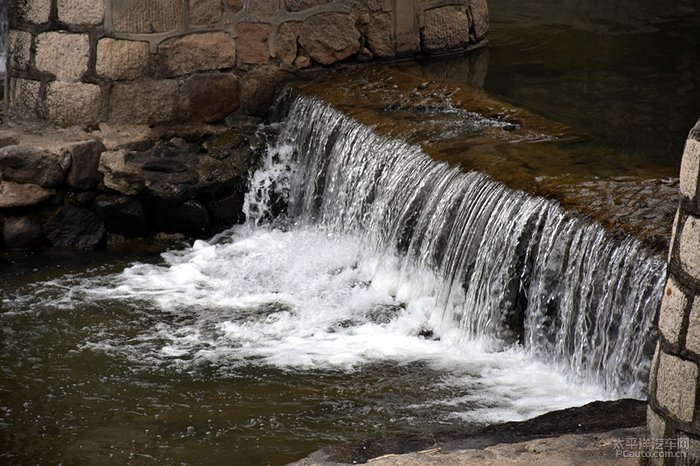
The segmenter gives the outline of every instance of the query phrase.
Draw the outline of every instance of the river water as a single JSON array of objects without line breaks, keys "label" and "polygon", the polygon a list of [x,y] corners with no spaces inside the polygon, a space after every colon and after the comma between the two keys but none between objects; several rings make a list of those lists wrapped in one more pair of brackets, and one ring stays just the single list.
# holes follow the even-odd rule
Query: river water
[{"label": "river water", "polygon": [[[326,444],[380,435],[386,431],[421,432],[444,428],[470,430],[487,423],[528,418],[553,409],[624,396],[643,397],[653,335],[651,329],[665,273],[663,262],[629,238],[611,238],[597,225],[562,211],[555,203],[498,185],[478,173],[466,174],[431,160],[417,148],[379,135],[312,98],[304,97],[293,104],[290,117],[278,124],[280,137],[253,178],[247,204],[249,222],[213,238],[159,256],[51,253],[28,257],[5,256],[0,297],[0,458],[7,463],[141,464],[187,462],[199,464],[284,464]],[[493,26],[486,88],[538,112],[558,111],[559,105],[547,103],[559,90],[545,90],[557,79],[544,79],[541,69],[526,74],[521,40],[508,40],[507,28],[579,26],[579,14],[540,16],[541,11],[557,11],[545,2],[516,5],[497,1],[492,6]],[[561,120],[634,153],[637,145],[616,137],[568,108]],[[548,48],[544,39],[536,47],[543,63],[558,63],[560,40]],[[522,80],[498,82],[509,66],[521,69]],[[636,105],[620,97],[615,103],[624,109]],[[578,73],[569,60],[566,81]],[[654,102],[641,109],[654,119]],[[592,36],[608,37],[588,24]],[[282,206],[282,215],[267,215]],[[672,153],[665,164],[678,162]]]}]

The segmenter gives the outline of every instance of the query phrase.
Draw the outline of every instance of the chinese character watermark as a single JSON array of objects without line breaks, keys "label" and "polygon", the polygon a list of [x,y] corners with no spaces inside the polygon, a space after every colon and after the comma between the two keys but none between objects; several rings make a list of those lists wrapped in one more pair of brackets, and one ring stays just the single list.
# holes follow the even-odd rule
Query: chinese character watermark
[{"label": "chinese character watermark", "polygon": [[613,439],[613,445],[616,457],[633,458],[686,458],[689,447],[689,437],[669,438],[648,438],[628,437],[626,438],[617,438]]}]

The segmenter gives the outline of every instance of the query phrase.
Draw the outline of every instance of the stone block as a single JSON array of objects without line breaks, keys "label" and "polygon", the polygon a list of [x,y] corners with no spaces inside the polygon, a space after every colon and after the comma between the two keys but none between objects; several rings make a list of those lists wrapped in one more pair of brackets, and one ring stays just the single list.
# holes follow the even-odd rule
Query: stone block
[{"label": "stone block", "polygon": [[16,30],[9,31],[7,45],[8,54],[7,58],[9,67],[16,70],[25,70],[29,67],[31,58],[32,34],[28,32]]},{"label": "stone block", "polygon": [[267,18],[276,16],[278,13],[278,8],[279,4],[277,1],[263,0],[250,0],[249,13],[254,16],[263,17]]},{"label": "stone block", "polygon": [[672,345],[677,345],[679,342],[682,325],[688,300],[685,294],[679,289],[677,284],[673,277],[669,277],[664,293],[660,310],[659,319],[659,329],[664,338]]},{"label": "stone block", "polygon": [[489,17],[487,1],[485,0],[470,0],[468,11],[472,34],[472,39],[475,41],[479,41],[486,38],[489,27]]},{"label": "stone block", "polygon": [[660,352],[659,367],[657,375],[657,383],[656,398],[660,406],[668,411],[672,417],[681,422],[691,423],[694,417],[698,370],[697,365],[690,361],[686,361],[672,355]]},{"label": "stone block", "polygon": [[36,41],[36,66],[38,70],[52,74],[60,81],[78,81],[87,70],[89,58],[89,41],[88,34],[74,34],[63,32],[52,31],[39,34]]},{"label": "stone block", "polygon": [[104,17],[104,0],[57,0],[58,20],[69,25],[99,25],[103,23]]},{"label": "stone block", "polygon": [[682,160],[680,174],[680,192],[682,196],[691,199],[695,197],[697,190],[698,177],[700,176],[700,142],[690,137],[686,142]]},{"label": "stone block", "polygon": [[328,12],[311,16],[304,21],[300,30],[299,41],[311,58],[324,65],[329,65],[345,59],[358,52],[360,48],[360,33],[355,27],[355,21],[352,15]]},{"label": "stone block", "polygon": [[66,178],[66,184],[74,188],[84,190],[94,189],[98,185],[102,178],[102,176],[98,170],[101,153],[105,151],[105,146],[99,140],[90,140],[72,143],[63,148],[61,152],[63,156],[70,157],[71,163]]},{"label": "stone block", "polygon": [[140,81],[136,83],[116,83],[112,90],[109,107],[109,121],[115,123],[140,124],[150,124],[170,121],[175,119],[177,115],[177,107],[179,96],[179,83],[174,80],[157,80],[155,81]]},{"label": "stone block", "polygon": [[311,8],[328,3],[331,0],[285,0],[285,4],[287,11],[295,12],[300,11]]},{"label": "stone block", "polygon": [[263,116],[268,112],[276,94],[285,82],[291,78],[290,74],[280,70],[276,66],[270,65],[266,65],[258,68],[248,73],[243,82],[241,89],[241,105],[244,110],[252,115],[259,116]]},{"label": "stone block", "polygon": [[685,219],[679,239],[679,257],[683,269],[697,280],[700,280],[700,219],[690,216]]},{"label": "stone block", "polygon": [[47,188],[54,188],[60,186],[63,181],[63,170],[57,159],[48,153],[33,146],[27,145],[18,145],[16,146],[8,146],[0,149],[0,177],[5,181],[9,181],[19,183],[35,184]]},{"label": "stone block", "polygon": [[227,0],[227,4],[230,9],[234,12],[238,12],[239,11],[243,8],[244,4],[244,0]]},{"label": "stone block", "polygon": [[43,24],[49,21],[51,2],[46,0],[13,0],[9,2],[9,17],[12,22],[12,26],[14,26],[16,21],[32,24]]},{"label": "stone block", "polygon": [[48,84],[45,105],[48,118],[53,124],[66,127],[76,125],[92,125],[99,121],[102,106],[101,91],[100,86],[93,84],[55,81]]},{"label": "stone block", "polygon": [[97,45],[96,71],[98,75],[110,78],[116,80],[125,80],[136,79],[142,77],[148,69],[149,57],[149,43],[137,41],[119,40],[108,38],[102,38]]},{"label": "stone block", "polygon": [[693,301],[689,316],[689,324],[686,336],[686,349],[700,355],[700,296],[696,296]]},{"label": "stone block", "polygon": [[396,47],[393,35],[393,24],[391,15],[387,13],[378,13],[370,16],[370,21],[366,27],[366,38],[367,46],[375,57],[384,58],[393,58],[396,54]]},{"label": "stone block", "polygon": [[435,52],[446,51],[466,47],[469,42],[469,29],[470,24],[469,19],[466,13],[462,8],[451,6],[446,6],[429,10],[424,13],[425,25],[421,32],[422,44],[423,49],[428,52]]},{"label": "stone block", "polygon": [[9,90],[8,95],[10,116],[15,119],[20,120],[25,120],[32,119],[38,116],[38,105],[41,86],[40,82],[21,78],[8,78]]},{"label": "stone block", "polygon": [[179,30],[182,25],[182,9],[180,0],[121,0],[112,3],[113,28],[115,32],[132,33],[159,33]]},{"label": "stone block", "polygon": [[665,439],[665,423],[664,419],[654,412],[651,406],[647,406],[647,425],[649,432],[649,437],[652,439]]},{"label": "stone block", "polygon": [[268,40],[271,30],[271,26],[267,24],[255,23],[241,23],[237,25],[236,33],[237,31],[238,61],[239,65],[254,65],[265,64],[269,61],[270,51],[268,44]]},{"label": "stone block", "polygon": [[190,23],[194,25],[210,25],[218,22],[222,19],[223,13],[223,5],[222,0],[189,0],[189,13]]},{"label": "stone block", "polygon": [[236,43],[230,35],[224,32],[193,34],[164,41],[159,47],[162,63],[163,73],[168,76],[177,76],[194,72],[230,68],[235,67],[236,49]]},{"label": "stone block", "polygon": [[56,193],[56,189],[45,188],[35,184],[19,183],[8,181],[0,180],[0,208],[11,208],[31,206],[47,200],[53,197]]},{"label": "stone block", "polygon": [[2,233],[5,246],[10,249],[26,249],[36,247],[41,245],[43,241],[43,237],[41,225],[37,218],[33,216],[22,216],[20,217],[12,217],[7,219],[4,224]]},{"label": "stone block", "polygon": [[680,208],[676,212],[673,223],[672,230],[671,239],[669,243],[669,250],[667,256],[667,261],[669,264],[674,254],[675,248],[675,240],[679,232],[678,230],[679,226],[680,212]]},{"label": "stone block", "polygon": [[281,24],[280,23],[274,38],[272,55],[280,60],[284,63],[292,65],[297,56],[297,42],[301,25],[301,22],[286,22]]},{"label": "stone block", "polygon": [[229,74],[211,73],[193,75],[183,84],[183,104],[190,119],[203,122],[214,122],[222,119],[237,109],[239,105],[238,90],[238,82],[235,76]]}]

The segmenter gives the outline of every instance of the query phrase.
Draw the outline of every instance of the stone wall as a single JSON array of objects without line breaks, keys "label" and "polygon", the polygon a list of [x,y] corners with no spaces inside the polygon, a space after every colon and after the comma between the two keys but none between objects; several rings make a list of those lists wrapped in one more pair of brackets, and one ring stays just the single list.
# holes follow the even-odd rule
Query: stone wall
[{"label": "stone wall", "polygon": [[47,121],[57,126],[92,125],[101,122],[139,124],[167,123],[181,120],[215,122],[235,111],[256,115],[265,114],[278,86],[299,71],[346,61],[366,61],[461,49],[483,43],[489,25],[485,0],[15,0],[10,2],[10,25],[6,90],[7,113],[14,121],[31,120]]},{"label": "stone wall", "polygon": [[669,275],[659,315],[659,340],[652,365],[649,389],[648,425],[651,439],[665,439],[664,444],[671,447],[669,452],[681,454],[678,458],[652,457],[652,464],[700,464],[700,411],[698,401],[700,382],[700,199],[700,120],[690,133],[686,144],[681,168],[680,181],[681,201],[674,225],[669,256]]}]

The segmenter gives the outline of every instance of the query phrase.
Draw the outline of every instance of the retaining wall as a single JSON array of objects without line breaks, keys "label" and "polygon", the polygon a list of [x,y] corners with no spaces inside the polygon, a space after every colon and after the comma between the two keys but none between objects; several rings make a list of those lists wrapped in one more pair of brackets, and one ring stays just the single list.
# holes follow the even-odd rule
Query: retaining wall
[{"label": "retaining wall", "polygon": [[256,115],[265,114],[279,85],[301,70],[331,65],[343,61],[366,61],[467,48],[483,42],[488,28],[487,0],[11,0],[9,17],[8,64],[6,87],[7,114],[14,120],[46,121],[58,126],[91,125],[101,122],[141,124],[187,121],[214,122],[235,111]]}]

